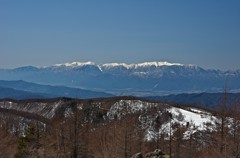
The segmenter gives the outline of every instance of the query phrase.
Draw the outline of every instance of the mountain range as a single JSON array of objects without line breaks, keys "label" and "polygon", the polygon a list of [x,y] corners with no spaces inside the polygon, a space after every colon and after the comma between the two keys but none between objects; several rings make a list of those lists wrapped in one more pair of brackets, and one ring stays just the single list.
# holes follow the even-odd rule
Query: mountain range
[{"label": "mountain range", "polygon": [[19,80],[17,81],[8,81],[0,80],[0,99],[6,98],[21,99],[45,98],[55,98],[59,97],[78,98],[93,98],[108,97],[112,97],[113,95],[107,93],[101,92],[93,91],[77,88],[72,88],[68,87],[60,86],[42,85],[28,82]]},{"label": "mountain range", "polygon": [[35,83],[47,85],[62,86],[77,88],[82,88],[90,90],[94,90],[108,92],[115,95],[127,95],[148,96],[159,95],[174,94],[188,92],[222,92],[225,86],[237,93],[240,89],[240,70],[232,71],[208,70],[195,65],[185,65],[177,63],[161,62],[148,62],[136,64],[115,63],[101,64],[99,65],[92,62],[71,62],[73,63],[57,64],[52,66],[40,67],[26,66],[13,69],[0,69],[0,80],[22,80]]},{"label": "mountain range", "polygon": [[[98,65],[92,62],[75,62],[45,67],[37,67],[29,66],[12,69],[0,69],[0,137],[2,141],[0,148],[0,157],[43,157],[47,156],[70,157],[106,157],[130,157],[136,153],[148,157],[150,151],[163,150],[166,156],[171,155],[177,155],[174,157],[219,157],[219,143],[229,144],[229,148],[224,149],[234,157],[238,156],[236,145],[240,140],[235,137],[240,135],[238,115],[239,111],[238,107],[239,103],[239,93],[229,93],[225,103],[233,106],[226,107],[219,104],[224,98],[223,91],[238,92],[240,88],[240,71],[207,70],[197,66],[163,62],[149,62],[137,64],[114,63]],[[141,96],[144,98],[136,97],[111,97],[114,95],[128,95]],[[222,136],[222,131],[229,131]],[[13,100],[15,99],[31,99],[29,100]],[[180,104],[189,104],[184,106]],[[172,102],[173,104],[165,103]]]},{"label": "mountain range", "polygon": [[174,94],[162,96],[154,96],[146,97],[148,100],[163,101],[165,102],[178,104],[185,105],[192,105],[204,107],[211,107],[213,108],[221,106],[224,102],[224,98],[226,98],[226,103],[228,106],[228,107],[236,105],[239,105],[240,101],[240,93],[183,93],[181,94]]}]

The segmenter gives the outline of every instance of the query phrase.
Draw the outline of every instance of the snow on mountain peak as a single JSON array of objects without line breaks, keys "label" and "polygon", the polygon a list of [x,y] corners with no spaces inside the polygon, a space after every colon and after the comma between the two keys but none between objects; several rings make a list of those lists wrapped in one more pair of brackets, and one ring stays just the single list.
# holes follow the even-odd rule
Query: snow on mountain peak
[{"label": "snow on mountain peak", "polygon": [[[163,62],[146,62],[133,64],[119,63],[113,63],[95,64],[94,62],[88,61],[86,62],[73,62],[69,63],[59,64],[54,65],[54,67],[70,67],[68,68],[74,67],[72,68],[76,67],[87,66],[87,65],[99,67],[97,68],[102,71],[102,70],[106,70],[114,68],[126,68],[127,70],[131,69],[146,68],[151,67],[155,67],[157,68],[163,66],[184,66],[183,64],[177,63],[170,63],[165,61]],[[190,66],[189,64],[188,66]]]},{"label": "snow on mountain peak", "polygon": [[72,67],[84,66],[89,65],[95,65],[95,63],[90,61],[86,61],[88,62],[76,62],[61,64],[57,64],[53,66],[60,67],[58,66]]},{"label": "snow on mountain peak", "polygon": [[165,61],[163,62],[147,62],[136,64],[136,67],[144,67],[153,66],[157,67],[164,66],[183,66],[183,64],[175,63],[170,63]]},{"label": "snow on mountain peak", "polygon": [[109,68],[118,67],[124,67],[128,69],[132,67],[132,64],[120,63],[108,63],[100,65],[105,68]]},{"label": "snow on mountain peak", "polygon": [[169,66],[184,66],[183,64],[175,63],[171,63],[164,61],[166,62],[146,62],[134,64],[118,63],[109,63],[101,65],[102,67],[107,68],[120,67],[124,67],[128,69],[132,68],[147,67],[156,66],[154,67]]}]

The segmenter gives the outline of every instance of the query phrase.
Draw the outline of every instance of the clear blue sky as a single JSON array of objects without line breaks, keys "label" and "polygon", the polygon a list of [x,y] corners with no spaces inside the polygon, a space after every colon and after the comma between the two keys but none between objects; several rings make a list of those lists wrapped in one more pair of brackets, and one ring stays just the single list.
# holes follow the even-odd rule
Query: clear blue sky
[{"label": "clear blue sky", "polygon": [[116,62],[136,63],[146,61],[162,61],[177,62],[185,64],[195,64],[205,68],[224,69],[240,69],[240,0],[199,0],[197,1],[189,0],[82,0],[0,0],[0,68],[10,68],[27,65],[41,66],[74,61],[93,61],[97,63]]}]

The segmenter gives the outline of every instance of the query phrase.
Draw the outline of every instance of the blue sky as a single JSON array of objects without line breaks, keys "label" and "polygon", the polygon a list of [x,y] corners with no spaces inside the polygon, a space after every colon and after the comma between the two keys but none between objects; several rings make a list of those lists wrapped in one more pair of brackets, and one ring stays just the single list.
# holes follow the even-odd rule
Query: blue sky
[{"label": "blue sky", "polygon": [[185,64],[195,64],[205,68],[222,69],[222,70],[233,69],[240,69],[240,0],[201,0],[197,1],[189,0],[103,0],[14,0],[0,0],[0,68],[12,68],[20,66],[29,65],[41,66],[74,61],[93,61],[99,64],[109,62],[118,62],[135,63],[147,61],[162,61],[177,62]]}]

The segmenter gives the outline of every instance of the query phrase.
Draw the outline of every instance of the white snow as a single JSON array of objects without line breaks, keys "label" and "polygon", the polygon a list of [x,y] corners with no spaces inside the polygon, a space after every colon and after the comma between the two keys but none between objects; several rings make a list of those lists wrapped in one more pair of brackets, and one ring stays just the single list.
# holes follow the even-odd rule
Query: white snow
[{"label": "white snow", "polygon": [[100,71],[102,72],[103,70],[102,69],[99,65],[97,66]]},{"label": "white snow", "polygon": [[163,62],[146,62],[134,64],[118,63],[107,63],[99,65],[97,65],[93,62],[89,61],[85,62],[79,62],[75,61],[75,62],[60,64],[55,64],[54,67],[63,67],[61,66],[68,67],[79,67],[89,65],[94,65],[98,67],[101,71],[103,68],[107,69],[119,67],[123,67],[127,69],[134,69],[147,67],[156,66],[154,67],[169,66],[184,66],[183,64],[177,63],[170,63],[165,61]]},{"label": "white snow", "polygon": [[105,63],[107,64],[102,64],[101,67],[105,68],[109,68],[108,69],[110,68],[119,67],[126,67],[124,68],[129,69],[133,67],[133,64],[119,63]]},{"label": "white snow", "polygon": [[164,66],[175,66],[173,65],[179,66],[183,66],[183,64],[177,63],[170,63],[165,61],[163,62],[148,62],[140,63],[135,65],[136,69],[138,67],[146,67],[153,66],[157,67]]},{"label": "white snow", "polygon": [[79,67],[89,65],[95,65],[95,63],[90,61],[86,62],[75,62],[69,63],[59,64],[53,65],[57,67],[63,66],[68,67]]},{"label": "white snow", "polygon": [[173,65],[180,66],[184,66],[183,64],[177,63],[170,63],[165,61],[163,62],[147,62],[134,64],[118,63],[111,63],[103,64],[102,67],[109,68],[116,67],[120,67],[120,66],[124,67],[128,69],[133,69],[147,67],[156,66],[154,67],[169,66],[175,66]]},{"label": "white snow", "polygon": [[184,116],[184,123],[186,124],[187,122],[191,123],[192,122],[197,129],[198,127],[198,130],[205,130],[206,128],[205,124],[213,121],[212,120],[212,119],[216,120],[216,117],[214,117],[211,115],[209,115],[205,113],[206,114],[201,114],[188,111],[183,109],[177,108],[173,108],[169,109],[169,111],[170,112],[175,116],[173,122],[177,122],[182,123],[180,122],[175,118],[181,114]]},{"label": "white snow", "polygon": [[[182,127],[186,127],[188,121],[189,125],[189,126],[187,130],[183,135],[184,135],[184,139],[189,139],[191,134],[193,134],[198,131],[203,131],[210,130],[211,132],[215,130],[216,130],[216,122],[220,121],[219,120],[218,118],[214,116],[210,113],[196,109],[192,108],[191,111],[175,107],[172,107],[166,110],[171,113],[173,117],[171,121],[172,125],[177,123],[178,124]],[[151,126],[149,126],[146,133],[145,138],[146,141],[150,141],[157,138],[158,135]],[[159,130],[159,134],[162,133],[170,134],[170,122],[168,122],[164,124],[163,123]],[[173,134],[174,133],[176,129],[171,128],[173,129],[172,130],[171,134]],[[210,125],[212,126],[208,126],[205,124],[210,123],[209,125],[212,124]],[[147,124],[149,125],[152,123],[151,122]],[[166,138],[164,139],[168,139],[170,138]]]}]

